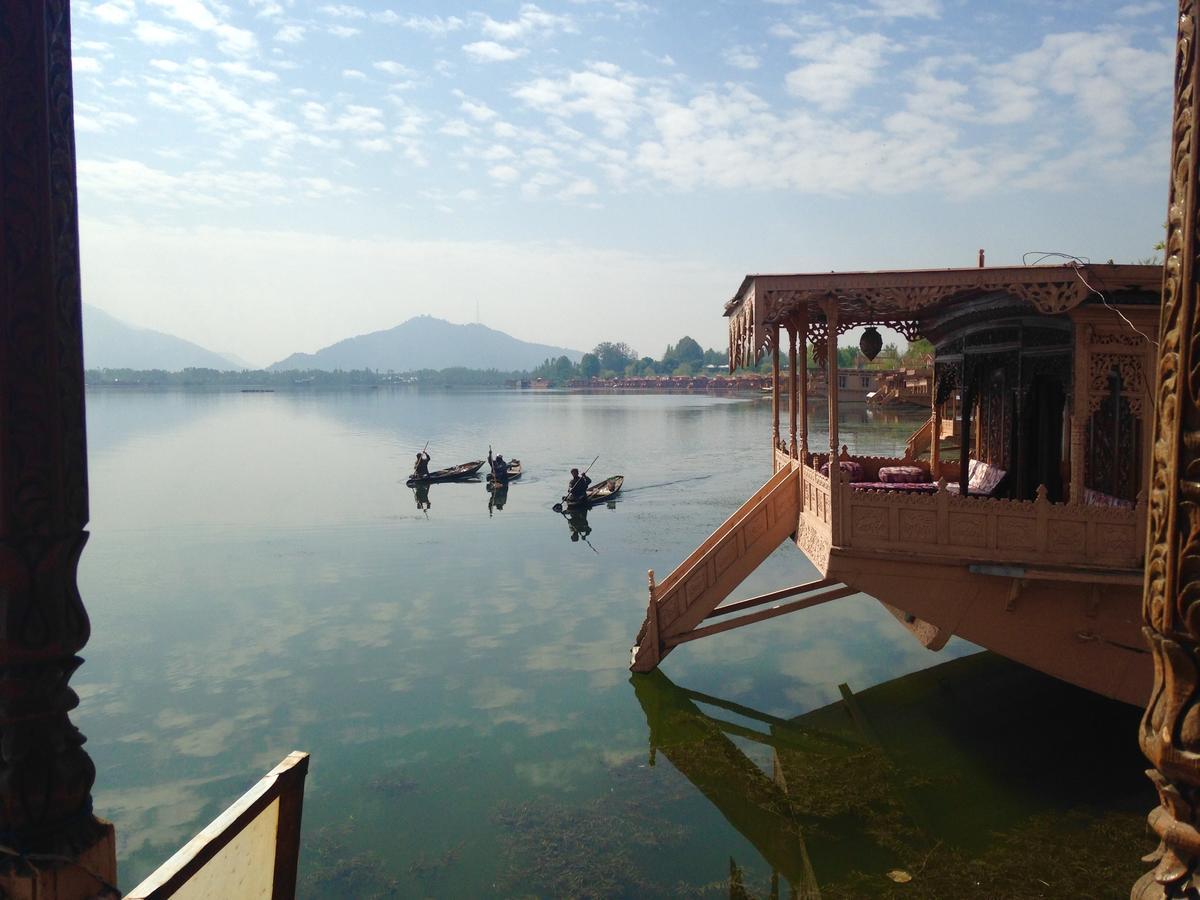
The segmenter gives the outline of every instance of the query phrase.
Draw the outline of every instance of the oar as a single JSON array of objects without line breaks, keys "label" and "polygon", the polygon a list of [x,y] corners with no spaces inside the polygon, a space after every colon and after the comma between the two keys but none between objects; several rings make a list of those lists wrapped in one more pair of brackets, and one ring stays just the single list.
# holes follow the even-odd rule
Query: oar
[{"label": "oar", "polygon": [[[585,470],[581,473],[580,478],[587,474],[591,467],[598,461],[599,455],[597,454]],[[553,511],[560,513],[564,511],[563,503],[559,502],[552,507]],[[564,495],[563,499],[564,501],[568,498]]]}]

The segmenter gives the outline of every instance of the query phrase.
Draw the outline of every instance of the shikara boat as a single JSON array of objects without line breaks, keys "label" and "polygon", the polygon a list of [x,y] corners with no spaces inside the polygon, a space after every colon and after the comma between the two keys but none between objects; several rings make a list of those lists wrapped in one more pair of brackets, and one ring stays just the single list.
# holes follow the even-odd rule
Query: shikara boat
[{"label": "shikara boat", "polygon": [[405,483],[409,486],[459,480],[469,478],[477,474],[484,464],[483,460],[464,463],[450,468],[430,472],[424,478],[412,474]]},{"label": "shikara boat", "polygon": [[[523,468],[519,459],[509,461],[507,469],[508,472],[507,481],[510,482],[520,478],[523,473]],[[489,472],[486,477],[488,490],[491,490],[495,481],[494,473]]]},{"label": "shikara boat", "polygon": [[586,508],[603,503],[614,497],[621,490],[623,483],[623,475],[615,475],[597,483],[588,489],[585,502],[575,502],[564,498],[561,505],[564,510]]}]

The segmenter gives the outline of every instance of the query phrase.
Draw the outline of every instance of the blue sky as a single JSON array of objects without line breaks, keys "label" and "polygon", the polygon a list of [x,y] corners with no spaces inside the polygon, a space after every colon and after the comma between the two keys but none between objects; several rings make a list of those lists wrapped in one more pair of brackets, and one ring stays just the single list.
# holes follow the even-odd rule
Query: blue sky
[{"label": "blue sky", "polygon": [[1027,250],[1060,250],[1099,260],[1131,261],[1152,254],[1165,215],[1174,29],[1173,3],[919,0],[680,2],[566,0],[531,3],[291,3],[284,0],[77,0],[73,5],[77,140],[85,300],[134,323],[174,333],[261,364],[429,312],[455,321],[479,320],[523,338],[587,349],[600,340],[625,340],[654,357],[684,332],[717,347],[725,344],[721,307],[747,272],[973,265],[980,246],[993,264],[1016,264]]}]

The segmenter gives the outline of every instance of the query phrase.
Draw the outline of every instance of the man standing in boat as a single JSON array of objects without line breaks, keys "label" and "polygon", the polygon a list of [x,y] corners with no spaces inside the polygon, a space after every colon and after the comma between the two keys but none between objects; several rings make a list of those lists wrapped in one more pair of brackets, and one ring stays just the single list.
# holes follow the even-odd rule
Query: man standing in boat
[{"label": "man standing in boat", "polygon": [[571,471],[572,478],[568,488],[567,498],[568,502],[574,505],[584,503],[586,500],[588,488],[592,482],[586,474],[581,474],[577,468],[572,468]]},{"label": "man standing in boat", "polygon": [[429,467],[430,455],[424,450],[417,452],[414,468],[413,477],[417,479],[423,479],[427,477],[429,473]]},{"label": "man standing in boat", "polygon": [[490,445],[488,459],[490,465],[494,483],[498,488],[507,485],[509,476],[508,468],[509,464],[501,454],[497,454],[493,457]]}]

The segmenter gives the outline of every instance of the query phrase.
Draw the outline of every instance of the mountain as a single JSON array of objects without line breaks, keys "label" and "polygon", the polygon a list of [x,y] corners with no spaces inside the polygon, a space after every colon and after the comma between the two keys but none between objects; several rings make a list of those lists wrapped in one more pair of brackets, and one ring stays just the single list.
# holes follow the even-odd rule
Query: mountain
[{"label": "mountain", "polygon": [[524,370],[534,368],[546,359],[565,355],[576,363],[582,354],[575,350],[526,342],[480,324],[455,324],[429,316],[418,316],[393,328],[346,339],[311,354],[297,353],[270,366],[270,370],[318,369],[323,370],[377,369],[401,372],[425,369],[441,369],[460,366],[473,369]]},{"label": "mountain", "polygon": [[239,370],[244,368],[233,360],[176,336],[130,325],[93,306],[85,303],[83,309],[84,362],[87,369],[124,368],[143,370],[156,369],[175,371],[190,367],[224,370]]}]

